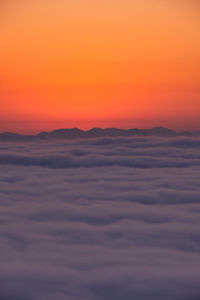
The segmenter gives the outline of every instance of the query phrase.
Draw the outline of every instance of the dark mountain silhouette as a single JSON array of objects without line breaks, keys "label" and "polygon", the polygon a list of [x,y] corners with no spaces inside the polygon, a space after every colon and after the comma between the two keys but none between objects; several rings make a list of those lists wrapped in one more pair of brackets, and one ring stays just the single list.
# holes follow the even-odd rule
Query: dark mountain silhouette
[{"label": "dark mountain silhouette", "polygon": [[79,138],[83,137],[84,133],[85,132],[77,128],[73,128],[71,129],[59,129],[49,132],[42,132],[37,135],[38,138],[42,139],[57,138],[61,138],[63,139],[68,138],[72,139],[73,138]]},{"label": "dark mountain silhouette", "polygon": [[139,129],[135,128],[126,130],[125,129],[111,128],[104,128],[106,129],[98,128],[93,128],[87,131],[81,130],[77,128],[65,129],[58,129],[53,131],[47,132],[42,132],[37,135],[25,135],[8,132],[0,133],[0,141],[27,141],[42,140],[61,139],[65,139],[88,138],[94,138],[110,136],[111,137],[117,137],[122,136],[126,137],[131,136],[152,136],[165,137],[188,136],[193,136],[193,134],[189,132],[176,132],[167,128],[161,127],[155,127],[151,129]]},{"label": "dark mountain silhouette", "polygon": [[19,134],[8,132],[2,132],[4,133],[0,133],[0,141],[24,141],[29,140],[36,139],[36,136],[26,135]]}]

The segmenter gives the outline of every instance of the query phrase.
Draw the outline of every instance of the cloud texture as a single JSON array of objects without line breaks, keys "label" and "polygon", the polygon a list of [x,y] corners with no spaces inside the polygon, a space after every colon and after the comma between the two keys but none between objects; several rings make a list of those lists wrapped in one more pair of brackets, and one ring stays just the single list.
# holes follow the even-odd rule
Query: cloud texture
[{"label": "cloud texture", "polygon": [[196,300],[200,298],[199,278],[200,274],[200,138],[154,138],[108,138],[68,141],[58,141],[54,143],[0,143],[0,150],[0,269],[0,299],[5,300],[96,300],[103,299],[115,300],[119,299],[154,300]]}]

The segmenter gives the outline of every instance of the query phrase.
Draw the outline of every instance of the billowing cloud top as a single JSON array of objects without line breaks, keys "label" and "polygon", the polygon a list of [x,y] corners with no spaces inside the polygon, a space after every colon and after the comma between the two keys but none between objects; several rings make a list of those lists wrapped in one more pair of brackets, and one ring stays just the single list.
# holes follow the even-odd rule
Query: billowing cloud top
[{"label": "billowing cloud top", "polygon": [[105,138],[71,141],[43,142],[0,143],[0,225],[1,260],[0,265],[0,298],[11,300],[101,300],[133,299],[142,300],[197,300],[200,295],[199,281],[200,273],[200,237],[199,233],[200,223],[200,139],[187,137],[171,138],[142,137],[126,138],[122,137],[114,138]]}]

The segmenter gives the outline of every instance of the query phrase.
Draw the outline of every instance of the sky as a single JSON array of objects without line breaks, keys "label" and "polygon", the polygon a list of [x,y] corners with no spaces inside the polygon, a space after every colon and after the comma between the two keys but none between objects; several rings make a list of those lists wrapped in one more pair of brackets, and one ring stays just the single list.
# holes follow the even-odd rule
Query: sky
[{"label": "sky", "polygon": [[200,37],[198,33],[200,29],[200,6],[198,0],[94,0],[76,0],[72,1],[64,0],[0,0],[0,131],[13,130],[20,132],[33,132],[61,127],[79,127],[85,129],[96,126],[129,128],[134,127],[151,127],[161,125],[177,130],[200,130]]}]

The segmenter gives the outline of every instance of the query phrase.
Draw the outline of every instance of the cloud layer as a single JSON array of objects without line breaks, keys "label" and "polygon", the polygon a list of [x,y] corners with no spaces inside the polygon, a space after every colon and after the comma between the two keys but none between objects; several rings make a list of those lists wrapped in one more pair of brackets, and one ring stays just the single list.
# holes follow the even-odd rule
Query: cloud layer
[{"label": "cloud layer", "polygon": [[0,150],[0,246],[0,300],[62,300],[66,299],[87,300],[111,299],[164,300],[197,300],[200,296],[199,280],[200,274],[200,139],[188,138],[103,138],[91,140],[59,141],[55,143],[0,143]]}]

